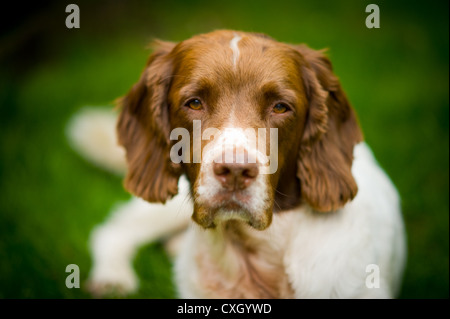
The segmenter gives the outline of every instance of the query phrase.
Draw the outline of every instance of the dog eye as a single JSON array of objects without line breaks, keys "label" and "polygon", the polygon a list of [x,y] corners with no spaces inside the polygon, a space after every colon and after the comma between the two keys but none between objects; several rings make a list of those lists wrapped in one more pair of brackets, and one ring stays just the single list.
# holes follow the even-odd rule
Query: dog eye
[{"label": "dog eye", "polygon": [[199,110],[203,108],[203,106],[200,100],[198,99],[192,99],[186,103],[186,106],[194,110]]},{"label": "dog eye", "polygon": [[273,112],[277,114],[280,114],[285,113],[289,109],[287,105],[283,103],[277,103],[273,108]]}]

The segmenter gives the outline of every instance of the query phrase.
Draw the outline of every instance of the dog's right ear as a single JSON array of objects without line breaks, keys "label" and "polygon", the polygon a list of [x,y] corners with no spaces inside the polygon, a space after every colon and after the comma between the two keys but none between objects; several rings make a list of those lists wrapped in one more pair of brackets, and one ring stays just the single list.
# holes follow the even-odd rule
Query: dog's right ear
[{"label": "dog's right ear", "polygon": [[154,53],[150,57],[144,70],[139,80],[131,89],[126,96],[120,99],[121,112],[118,119],[117,130],[119,143],[125,148],[128,167],[124,185],[129,192],[150,202],[164,202],[178,193],[177,185],[180,174],[180,167],[175,165],[170,159],[170,130],[168,102],[167,98],[172,76],[173,69],[172,60],[170,54],[175,45],[174,43],[157,41]]},{"label": "dog's right ear", "polygon": [[333,72],[330,60],[320,51],[313,50],[303,45],[294,47],[303,57],[302,75],[309,102],[309,111],[299,151],[297,174],[301,184],[302,197],[314,210],[324,212],[334,211],[342,207],[356,196],[358,188],[352,173],[353,153],[354,147],[364,139],[356,115],[347,98],[337,77]]}]

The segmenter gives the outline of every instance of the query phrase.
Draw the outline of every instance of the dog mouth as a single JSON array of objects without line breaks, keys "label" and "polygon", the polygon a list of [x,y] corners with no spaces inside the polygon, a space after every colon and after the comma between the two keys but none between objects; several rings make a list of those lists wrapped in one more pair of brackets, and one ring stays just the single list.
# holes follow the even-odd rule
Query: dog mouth
[{"label": "dog mouth", "polygon": [[218,192],[210,202],[210,205],[214,208],[219,208],[227,210],[246,210],[247,205],[248,206],[251,199],[250,195],[245,191],[231,191],[223,190]]},{"label": "dog mouth", "polygon": [[227,211],[240,211],[245,210],[245,209],[242,204],[234,200],[229,200],[222,204],[220,210]]},{"label": "dog mouth", "polygon": [[220,225],[224,224],[229,221],[235,221],[247,224],[253,228],[260,230],[267,228],[271,224],[272,210],[258,211],[254,211],[249,208],[251,199],[251,196],[245,192],[237,192],[221,191],[206,203],[204,202],[200,205],[194,205],[194,213],[192,217],[195,222],[204,228],[215,228]]}]

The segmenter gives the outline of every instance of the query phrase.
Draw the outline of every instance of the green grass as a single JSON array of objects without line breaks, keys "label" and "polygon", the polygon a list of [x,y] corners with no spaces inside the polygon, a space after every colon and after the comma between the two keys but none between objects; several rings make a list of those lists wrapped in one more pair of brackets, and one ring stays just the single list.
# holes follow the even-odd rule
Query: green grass
[{"label": "green grass", "polygon": [[[135,2],[125,4],[81,3],[81,30],[67,30],[59,20],[64,21],[64,7],[55,7],[50,32],[41,34],[37,59],[32,51],[20,57],[9,55],[0,62],[0,298],[89,298],[83,289],[69,289],[65,288],[65,266],[74,263],[80,266],[82,288],[91,266],[88,244],[89,234],[93,227],[104,220],[114,204],[130,197],[122,188],[121,179],[99,170],[81,159],[68,145],[64,132],[68,119],[81,107],[88,105],[109,106],[116,97],[124,94],[138,78],[148,55],[145,45],[153,37],[178,41],[197,33],[222,28],[264,32],[282,41],[294,43],[304,42],[315,48],[327,47],[336,72],[359,116],[366,139],[400,191],[408,234],[409,258],[401,298],[448,298],[449,216],[449,182],[448,17],[448,2],[419,3],[378,1],[381,11],[381,29],[371,30],[364,27],[366,1],[351,1],[344,6],[333,1],[323,4],[277,1],[231,1],[210,3],[206,1],[168,1],[157,5]],[[141,289],[133,298],[175,298],[170,261],[159,242],[141,248],[134,264],[141,279]],[[17,36],[12,32],[1,38],[5,43]],[[27,59],[33,60],[26,68],[20,68]]]}]

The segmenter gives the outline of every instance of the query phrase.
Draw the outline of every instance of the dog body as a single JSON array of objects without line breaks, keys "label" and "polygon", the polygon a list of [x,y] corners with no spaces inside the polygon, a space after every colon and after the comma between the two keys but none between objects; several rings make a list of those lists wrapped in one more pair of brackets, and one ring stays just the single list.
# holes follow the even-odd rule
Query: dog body
[{"label": "dog body", "polygon": [[[398,293],[405,261],[405,240],[398,193],[365,144],[355,115],[328,60],[322,53],[302,45],[296,46],[280,43],[264,35],[231,31],[216,31],[175,44],[162,42],[150,58],[140,80],[120,102],[122,107],[117,127],[119,141],[126,151],[127,169],[125,188],[147,202],[136,199],[118,209],[109,221],[95,230],[92,239],[94,265],[91,275],[92,291],[102,293],[112,285],[128,291],[136,288],[137,282],[130,264],[134,251],[141,244],[182,228],[191,214],[194,222],[179,245],[175,268],[175,276],[180,296],[194,298],[332,298],[393,297]],[[249,129],[267,136],[275,129],[277,139],[258,139],[240,130]],[[195,137],[185,147],[174,148],[178,134]],[[202,124],[199,133],[194,129],[197,122]]]},{"label": "dog body", "polygon": [[[362,143],[355,147],[355,157],[352,170],[358,185],[358,195],[343,208],[332,214],[320,214],[305,206],[274,214],[271,226],[262,232],[239,223],[224,225],[219,229],[205,230],[197,226],[189,228],[176,262],[175,273],[180,296],[187,298],[391,298],[398,294],[405,260],[405,246],[399,199],[392,183],[380,168],[366,144]],[[372,283],[373,268],[380,275],[378,284]]]}]

